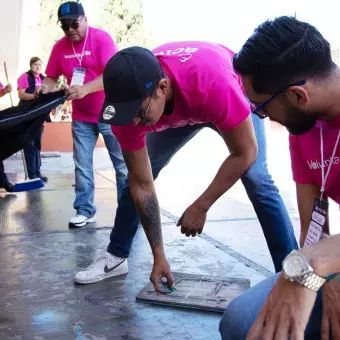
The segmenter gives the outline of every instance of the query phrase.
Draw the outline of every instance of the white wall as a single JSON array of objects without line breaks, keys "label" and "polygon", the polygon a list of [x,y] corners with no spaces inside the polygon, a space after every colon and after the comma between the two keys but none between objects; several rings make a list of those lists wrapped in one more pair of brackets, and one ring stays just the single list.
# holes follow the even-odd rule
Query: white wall
[{"label": "white wall", "polygon": [[[15,86],[16,78],[16,74],[18,65],[20,25],[21,0],[0,0],[0,8],[2,9],[0,12],[0,80],[5,86],[6,81],[3,62],[5,61],[7,65],[10,82]],[[0,99],[0,107],[9,106],[10,104],[9,96],[6,96]]]}]

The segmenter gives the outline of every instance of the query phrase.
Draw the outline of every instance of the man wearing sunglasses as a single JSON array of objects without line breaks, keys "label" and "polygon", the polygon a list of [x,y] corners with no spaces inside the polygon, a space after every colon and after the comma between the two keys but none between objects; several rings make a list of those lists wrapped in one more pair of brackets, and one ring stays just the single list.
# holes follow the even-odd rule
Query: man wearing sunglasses
[{"label": "man wearing sunglasses", "polygon": [[74,276],[77,283],[90,283],[127,272],[127,259],[140,218],[153,251],[155,261],[151,279],[157,291],[161,290],[157,281],[164,275],[171,285],[173,281],[164,253],[162,238],[159,207],[154,187],[154,180],[175,154],[179,150],[204,127],[212,128],[220,134],[226,144],[225,160],[207,189],[183,214],[178,223],[181,228],[181,232],[187,236],[195,236],[202,232],[208,211],[215,201],[237,182],[241,178],[259,219],[269,247],[276,270],[281,270],[281,264],[284,257],[297,246],[290,220],[281,198],[267,170],[266,157],[265,135],[263,122],[255,115],[251,117],[249,103],[244,95],[240,79],[232,70],[232,60],[233,52],[221,45],[205,42],[176,42],[157,47],[153,52],[140,47],[131,47],[117,53],[107,64],[104,73],[104,86],[106,98],[102,114],[101,121],[113,125],[113,130],[121,144],[129,171],[130,186],[125,187],[119,203],[114,227],[112,231],[107,252],[88,268]]},{"label": "man wearing sunglasses", "polygon": [[100,132],[102,134],[112,162],[116,172],[117,192],[118,198],[121,194],[122,188],[126,178],[127,172],[119,144],[108,125],[98,122],[100,111],[104,98],[102,74],[106,63],[118,49],[111,38],[106,32],[89,26],[82,5],[76,2],[65,2],[58,8],[58,18],[65,36],[54,45],[46,70],[47,76],[44,80],[42,89],[44,92],[53,90],[60,75],[66,76],[69,86],[67,90],[68,99],[72,101],[72,128],[75,169],[75,188],[76,198],[74,204],[76,216],[71,218],[69,224],[70,228],[78,228],[95,221],[96,208],[94,202],[93,153]]},{"label": "man wearing sunglasses", "polygon": [[314,26],[291,17],[280,17],[272,21],[267,21],[260,25],[234,58],[234,68],[242,77],[245,90],[249,99],[256,107],[254,112],[262,118],[268,117],[286,126],[290,134],[290,147],[293,177],[296,183],[298,204],[301,226],[301,250],[292,252],[283,260],[283,272],[265,280],[234,301],[229,305],[221,322],[220,328],[223,340],[235,339],[340,339],[340,278],[336,275],[340,270],[340,235],[329,236],[328,217],[328,196],[340,205],[340,68],[332,61],[330,45]]}]

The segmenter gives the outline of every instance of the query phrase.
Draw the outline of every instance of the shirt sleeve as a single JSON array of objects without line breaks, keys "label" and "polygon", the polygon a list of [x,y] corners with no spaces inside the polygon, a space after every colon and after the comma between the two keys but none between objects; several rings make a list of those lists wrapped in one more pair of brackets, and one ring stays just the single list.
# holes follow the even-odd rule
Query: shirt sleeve
[{"label": "shirt sleeve", "polygon": [[250,105],[242,89],[239,78],[235,74],[230,72],[230,73],[221,74],[214,82],[211,87],[204,106],[204,114],[211,116],[211,122],[221,131],[228,131],[234,129],[244,121],[250,114],[251,110]]},{"label": "shirt sleeve", "polygon": [[307,165],[303,160],[299,143],[298,138],[300,137],[291,135],[289,137],[289,144],[291,159],[291,163],[293,178],[296,183],[301,184],[314,184],[314,183],[313,179],[309,176],[310,172]]},{"label": "shirt sleeve", "polygon": [[22,74],[18,79],[17,84],[17,89],[27,89],[29,86],[28,79],[28,75],[26,73]]},{"label": "shirt sleeve", "polygon": [[59,45],[57,44],[59,43],[55,44],[51,52],[46,69],[46,73],[47,77],[55,79],[60,78],[58,77],[63,74],[62,73],[60,66],[61,65],[60,62],[59,57],[61,54],[61,52],[59,48],[58,47]]},{"label": "shirt sleeve", "polygon": [[125,126],[112,126],[112,131],[118,140],[123,151],[137,151],[143,148],[146,144],[146,132],[142,130],[140,126],[134,126],[130,124]]},{"label": "shirt sleeve", "polygon": [[0,89],[4,89],[4,85],[0,82]]},{"label": "shirt sleeve", "polygon": [[98,39],[99,43],[97,45],[97,53],[99,57],[98,64],[99,62],[99,68],[103,73],[106,64],[111,58],[118,50],[117,46],[111,37],[107,32],[103,31],[101,31],[100,39]]}]

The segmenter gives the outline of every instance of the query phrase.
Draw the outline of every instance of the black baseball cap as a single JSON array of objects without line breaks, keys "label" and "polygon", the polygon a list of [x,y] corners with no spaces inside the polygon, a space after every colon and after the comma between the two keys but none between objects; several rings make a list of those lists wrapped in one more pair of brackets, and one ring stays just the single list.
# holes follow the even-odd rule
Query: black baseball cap
[{"label": "black baseball cap", "polygon": [[103,75],[103,79],[105,96],[105,100],[101,111],[100,122],[107,123],[112,125],[121,126],[129,124],[138,115],[141,104],[145,98],[152,95],[155,87],[160,79],[164,77],[164,72],[157,58],[150,50],[140,47],[135,46],[124,49],[116,53],[108,62],[105,67]]},{"label": "black baseball cap", "polygon": [[85,14],[82,4],[74,1],[70,1],[62,4],[60,6],[58,10],[58,21],[60,21],[66,19],[78,19],[80,15],[81,16],[84,16]]}]

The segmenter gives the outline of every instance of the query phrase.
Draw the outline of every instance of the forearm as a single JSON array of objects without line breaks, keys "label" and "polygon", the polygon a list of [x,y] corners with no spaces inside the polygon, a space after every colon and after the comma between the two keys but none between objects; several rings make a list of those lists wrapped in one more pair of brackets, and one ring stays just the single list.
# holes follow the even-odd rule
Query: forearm
[{"label": "forearm", "polygon": [[246,154],[242,155],[230,154],[228,158],[224,162],[221,166],[218,172],[212,182],[203,194],[196,200],[195,204],[203,210],[208,211],[212,205],[216,202],[218,198],[231,188],[242,176],[249,168],[257,157],[252,154]]},{"label": "forearm", "polygon": [[18,95],[20,100],[30,100],[35,99],[35,95],[34,94],[24,93],[19,93],[19,95]]},{"label": "forearm", "polygon": [[314,270],[317,274],[324,277],[330,274],[336,273],[340,273],[340,234],[328,237],[322,240],[315,244],[301,249],[300,251],[309,259],[310,263]]},{"label": "forearm", "polygon": [[7,93],[5,89],[0,89],[0,98],[6,95]]},{"label": "forearm", "polygon": [[92,81],[88,83],[83,85],[85,89],[88,94],[91,93],[103,90],[103,79],[102,75]]},{"label": "forearm", "polygon": [[48,91],[51,92],[55,89],[57,83],[57,79],[54,79],[49,77],[45,77],[42,84],[47,86],[48,87]]},{"label": "forearm", "polygon": [[134,185],[134,184],[130,182],[130,188],[133,199],[141,220],[141,222],[147,237],[154,256],[164,256],[164,251],[162,235],[161,226],[160,210],[158,201],[153,184],[148,185],[144,188],[138,185]]}]

